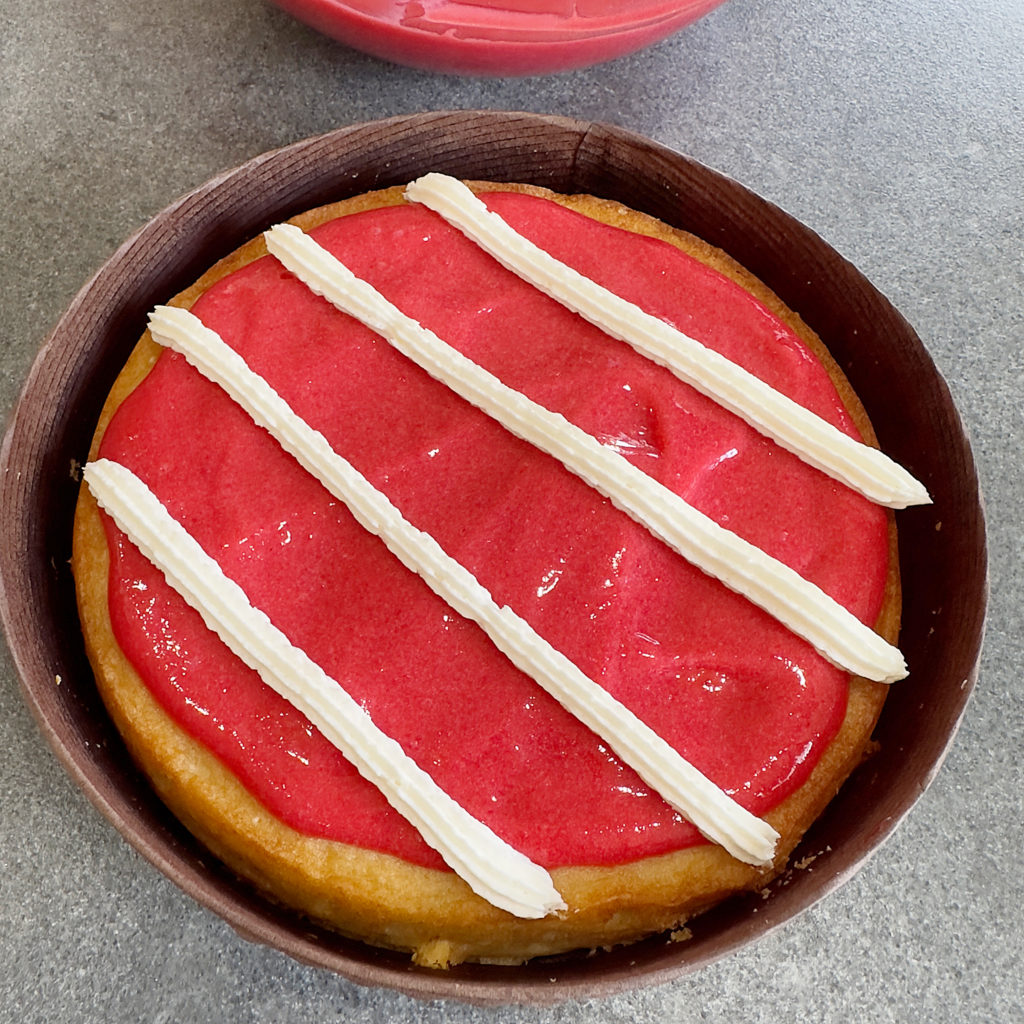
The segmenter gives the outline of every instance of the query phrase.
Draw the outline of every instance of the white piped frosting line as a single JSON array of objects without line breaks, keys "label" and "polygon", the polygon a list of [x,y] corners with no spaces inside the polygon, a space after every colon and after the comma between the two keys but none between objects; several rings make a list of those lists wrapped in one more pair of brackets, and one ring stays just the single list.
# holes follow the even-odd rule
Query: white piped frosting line
[{"label": "white piped frosting line", "polygon": [[431,537],[409,523],[391,501],[334,450],[324,436],[310,426],[214,332],[191,313],[174,307],[159,307],[150,315],[150,329],[156,341],[181,353],[199,372],[219,385],[337,498],[345,503],[361,526],[381,538],[394,555],[462,616],[476,622],[505,656],[611,746],[663,799],[734,856],[751,864],[766,864],[772,860],[778,835],[771,826],[739,805],[679,755],[677,751],[540,636],[507,606],[499,607],[486,588]]},{"label": "white piped frosting line", "polygon": [[432,209],[510,270],[555,300],[662,366],[804,461],[879,504],[894,508],[930,502],[926,487],[884,453],[854,439],[728,359],[563,264],[524,237],[493,212],[460,180],[438,173],[429,173],[406,186],[405,197]]},{"label": "white piped frosting line", "polygon": [[149,560],[163,572],[171,586],[200,613],[208,626],[271,687],[301,711],[390,802],[474,891],[497,907],[523,918],[540,918],[566,907],[546,871],[515,850],[448,796],[407,756],[398,743],[378,729],[360,706],[304,652],[293,645],[263,612],[253,607],[244,593],[129,469],[102,458],[87,465],[83,475],[97,501]]},{"label": "white piped frosting line", "polygon": [[285,223],[264,233],[269,251],[312,290],[384,337],[400,352],[515,434],[558,460],[690,562],[755,603],[808,642],[833,663],[850,672],[877,681],[892,682],[908,674],[902,654],[833,599],[789,567],[724,528],[575,425],[510,388],[402,312],[299,229]]}]

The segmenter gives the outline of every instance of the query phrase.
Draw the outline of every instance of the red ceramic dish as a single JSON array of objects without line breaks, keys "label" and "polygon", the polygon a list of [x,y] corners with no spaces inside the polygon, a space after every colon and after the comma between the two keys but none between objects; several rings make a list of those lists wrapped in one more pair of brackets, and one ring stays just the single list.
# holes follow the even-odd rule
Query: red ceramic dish
[{"label": "red ceramic dish", "polygon": [[474,75],[527,75],[563,71],[609,60],[655,43],[717,7],[723,0],[274,0],[280,7],[317,29],[357,49],[394,62],[435,71]]},{"label": "red ceramic dish", "polygon": [[[528,114],[462,111],[419,114],[345,128],[253,159],[198,188],[162,212],[120,248],[79,293],[38,355],[0,449],[0,612],[24,694],[47,739],[75,781],[129,842],[179,886],[246,936],[363,984],[386,986],[420,997],[537,1005],[593,997],[677,978],[767,934],[845,882],[896,828],[939,769],[976,681],[987,594],[984,521],[972,454],[948,389],[912,328],[861,274],[809,229],[723,175],[641,137],[611,126]],[[203,270],[260,230],[304,209],[387,185],[406,183],[431,169],[467,178],[529,182],[565,193],[584,192],[621,201],[717,244],[767,283],[821,335],[867,407],[883,448],[927,485],[935,503],[902,511],[899,520],[904,614],[900,641],[911,675],[893,687],[876,730],[879,752],[855,772],[797,848],[792,863],[813,863],[813,870],[792,869],[762,893],[732,899],[692,921],[688,942],[672,943],[661,937],[607,952],[538,960],[513,968],[464,963],[446,972],[414,967],[406,957],[347,940],[266,899],[223,867],[172,817],[132,763],[97,693],[80,635],[69,563],[77,468],[84,460],[103,398],[143,329],[148,311],[196,279]]]}]

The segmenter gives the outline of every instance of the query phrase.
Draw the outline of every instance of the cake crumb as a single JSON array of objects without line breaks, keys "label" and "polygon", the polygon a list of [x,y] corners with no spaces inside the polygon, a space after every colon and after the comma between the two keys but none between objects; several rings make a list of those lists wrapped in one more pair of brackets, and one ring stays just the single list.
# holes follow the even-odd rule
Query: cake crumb
[{"label": "cake crumb", "polygon": [[416,948],[413,954],[413,962],[420,966],[442,969],[446,969],[458,961],[452,944],[448,939],[436,938]]},{"label": "cake crumb", "polygon": [[800,860],[794,863],[793,867],[797,870],[803,870],[807,868],[817,859],[818,855],[816,854],[811,854],[804,857]]},{"label": "cake crumb", "polygon": [[669,935],[669,941],[673,943],[679,943],[688,941],[692,939],[692,932],[689,928],[685,926],[672,931]]}]

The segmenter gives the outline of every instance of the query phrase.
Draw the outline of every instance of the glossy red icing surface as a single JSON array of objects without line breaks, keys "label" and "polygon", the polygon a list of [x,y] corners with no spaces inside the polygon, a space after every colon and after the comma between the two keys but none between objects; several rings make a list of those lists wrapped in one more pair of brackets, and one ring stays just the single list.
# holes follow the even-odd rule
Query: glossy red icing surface
[{"label": "glossy red icing surface", "polygon": [[[419,527],[475,572],[500,603],[507,603],[749,809],[762,814],[802,783],[838,727],[846,701],[846,677],[769,617],[681,560],[556,463],[513,438],[265,257],[215,286],[193,308]],[[701,838],[595,738],[495,651],[478,628],[457,617],[221,393],[175,355],[167,352],[111,422],[101,452],[132,467],[281,628],[346,688],[446,790],[503,837],[543,865],[622,862],[700,842]],[[338,219],[316,231],[316,238],[410,314],[510,384],[573,420],[717,519],[801,571],[866,622],[875,620],[882,597],[887,559],[886,514],[765,441],[735,418],[511,276],[424,208],[399,207]],[[118,640],[167,712],[227,763],[259,799],[296,829],[439,865],[439,859],[329,745],[229,653],[112,526],[111,612]],[[542,200],[500,193],[487,201],[522,231],[559,257],[728,355],[846,429],[853,430],[827,375],[788,329],[734,284],[667,245],[596,224]]]}]

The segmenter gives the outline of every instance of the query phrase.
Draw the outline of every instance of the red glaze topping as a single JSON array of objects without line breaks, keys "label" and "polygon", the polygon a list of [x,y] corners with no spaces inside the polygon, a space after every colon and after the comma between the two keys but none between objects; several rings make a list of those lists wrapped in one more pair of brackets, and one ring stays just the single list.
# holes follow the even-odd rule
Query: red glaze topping
[{"label": "red glaze topping", "polygon": [[[746,807],[761,815],[802,784],[842,722],[847,678],[763,612],[694,569],[552,460],[512,437],[357,323],[335,310],[267,256],[218,283],[193,308],[419,528],[428,531],[492,591]],[[120,409],[107,430],[100,453],[131,467],[285,633],[336,678],[442,787],[507,841],[544,866],[622,863],[704,841],[587,731],[413,576],[216,387],[169,351]],[[318,241],[403,309],[512,386],[576,422],[710,515],[802,573],[868,623],[880,612],[888,560],[886,513],[759,436],[739,420],[521,282],[422,207],[396,207],[340,218],[313,232]],[[135,549],[108,523],[112,552],[110,608],[117,640],[167,713],[226,763],[264,805],[299,831],[396,854],[438,868],[442,861],[326,741],[228,652]],[[552,254],[720,351],[851,433],[854,429],[826,373],[792,332],[737,285],[666,244],[595,223],[545,200],[505,193],[486,197],[489,205]]]}]

